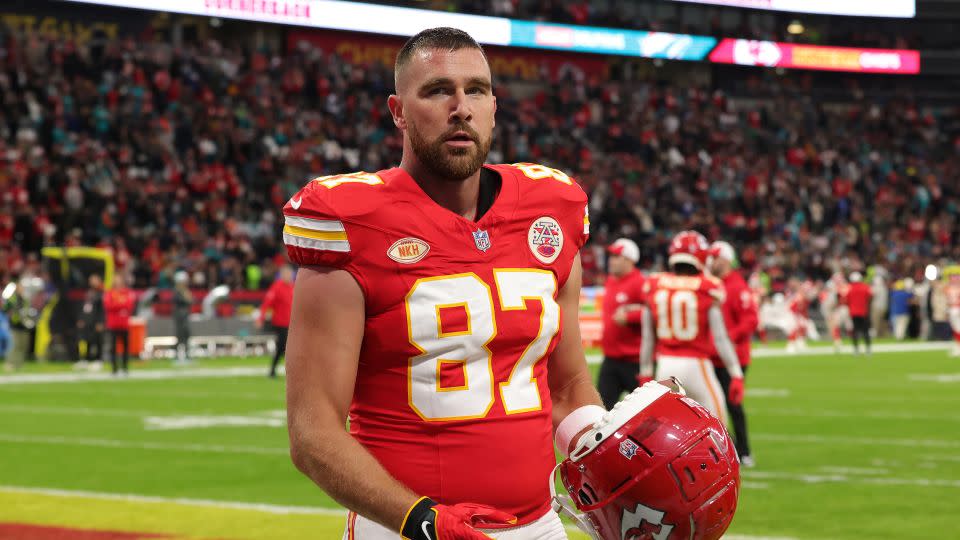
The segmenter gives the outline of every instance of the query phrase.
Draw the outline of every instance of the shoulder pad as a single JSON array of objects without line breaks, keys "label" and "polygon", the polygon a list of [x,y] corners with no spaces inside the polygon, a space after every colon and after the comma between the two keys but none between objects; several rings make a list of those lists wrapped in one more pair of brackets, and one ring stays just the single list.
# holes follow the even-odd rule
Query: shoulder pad
[{"label": "shoulder pad", "polygon": [[320,265],[341,267],[349,258],[351,247],[345,222],[356,216],[372,212],[378,205],[378,197],[370,195],[384,186],[384,181],[379,175],[361,172],[349,174],[319,177],[311,181],[292,197],[283,208],[284,219],[283,239],[291,260],[300,265]]}]

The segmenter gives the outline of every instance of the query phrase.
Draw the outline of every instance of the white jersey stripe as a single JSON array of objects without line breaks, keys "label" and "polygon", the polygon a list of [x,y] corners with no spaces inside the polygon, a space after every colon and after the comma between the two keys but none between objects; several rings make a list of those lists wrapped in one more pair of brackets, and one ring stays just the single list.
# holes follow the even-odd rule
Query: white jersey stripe
[{"label": "white jersey stripe", "polygon": [[319,231],[328,232],[344,232],[345,230],[342,222],[337,220],[320,220],[295,216],[284,216],[286,225]]},{"label": "white jersey stripe", "polygon": [[283,236],[284,243],[287,245],[321,251],[346,252],[350,252],[350,245],[348,241],[342,240],[331,241],[323,240],[318,240],[284,233]]}]

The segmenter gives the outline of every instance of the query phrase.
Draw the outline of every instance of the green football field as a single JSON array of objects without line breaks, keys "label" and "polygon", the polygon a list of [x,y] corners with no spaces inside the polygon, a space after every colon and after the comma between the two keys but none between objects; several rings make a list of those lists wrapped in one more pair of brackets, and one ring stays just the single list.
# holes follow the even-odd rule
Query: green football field
[{"label": "green football field", "polygon": [[[265,378],[265,359],[204,361],[182,371],[163,363],[135,364],[130,379],[86,380],[56,366],[32,366],[30,372],[0,377],[0,538],[103,538],[338,539],[343,529],[343,511],[295,470],[288,457],[284,414],[283,381]],[[757,359],[748,376],[747,406],[757,467],[744,472],[740,509],[727,537],[738,540],[960,538],[957,524],[960,496],[960,359],[949,358],[945,351],[875,353],[872,359],[828,354]]]}]

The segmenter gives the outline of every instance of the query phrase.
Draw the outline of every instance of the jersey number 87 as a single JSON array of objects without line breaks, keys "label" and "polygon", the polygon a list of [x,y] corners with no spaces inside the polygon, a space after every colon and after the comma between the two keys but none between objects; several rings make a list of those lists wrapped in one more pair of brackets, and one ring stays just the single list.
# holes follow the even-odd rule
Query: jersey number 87
[{"label": "jersey number 87", "polygon": [[[496,337],[498,330],[492,288],[473,272],[419,279],[405,297],[409,342],[422,353],[410,359],[408,371],[408,397],[411,408],[423,419],[429,421],[446,421],[483,418],[488,414],[496,399],[492,353],[487,346]],[[506,415],[541,410],[542,404],[533,367],[546,353],[560,326],[560,309],[554,297],[557,290],[557,282],[552,272],[532,269],[495,269],[493,273],[499,304],[502,311],[529,310],[527,301],[539,301],[542,307],[537,335],[527,346],[514,366],[507,381],[499,383],[499,393]],[[466,311],[467,325],[465,330],[445,332],[441,322],[441,309],[455,307]],[[464,385],[451,388],[441,386],[440,375],[445,364],[462,368]]]}]

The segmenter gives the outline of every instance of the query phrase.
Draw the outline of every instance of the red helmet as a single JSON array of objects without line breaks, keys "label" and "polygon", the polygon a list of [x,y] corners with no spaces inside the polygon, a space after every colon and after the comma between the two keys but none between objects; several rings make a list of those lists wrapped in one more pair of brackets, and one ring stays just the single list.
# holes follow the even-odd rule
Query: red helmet
[{"label": "red helmet", "polygon": [[672,266],[679,263],[685,263],[690,264],[701,270],[703,269],[710,254],[710,248],[708,243],[704,236],[697,232],[693,231],[683,231],[676,235],[670,245],[668,253],[669,253],[668,264]]},{"label": "red helmet", "polygon": [[584,530],[598,540],[664,540],[685,539],[718,540],[734,518],[740,488],[739,463],[733,442],[720,421],[696,402],[686,397],[678,384],[676,392],[661,383],[650,382],[637,389],[617,405],[582,438],[569,458],[558,465],[563,483],[579,510],[586,514],[586,520],[570,507],[565,497],[554,497],[554,510],[569,512]]}]

